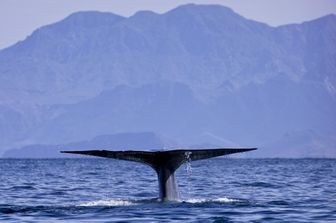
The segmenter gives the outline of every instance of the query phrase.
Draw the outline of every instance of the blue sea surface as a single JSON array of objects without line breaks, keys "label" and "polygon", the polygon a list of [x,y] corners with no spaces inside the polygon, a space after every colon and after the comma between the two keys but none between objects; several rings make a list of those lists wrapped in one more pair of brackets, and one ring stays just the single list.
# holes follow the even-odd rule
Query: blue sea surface
[{"label": "blue sea surface", "polygon": [[336,222],[336,159],[246,159],[218,158],[192,162],[191,167],[187,165],[181,166],[176,175],[182,198],[180,202],[172,202],[162,203],[155,199],[158,195],[158,186],[155,172],[149,167],[137,163],[106,159],[0,159],[0,222],[157,222],[318,222]]}]

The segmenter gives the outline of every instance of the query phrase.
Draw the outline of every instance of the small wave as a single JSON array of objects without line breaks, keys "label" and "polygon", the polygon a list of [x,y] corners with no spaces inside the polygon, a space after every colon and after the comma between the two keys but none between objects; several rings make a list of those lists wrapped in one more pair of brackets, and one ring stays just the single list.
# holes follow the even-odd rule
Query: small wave
[{"label": "small wave", "polygon": [[232,203],[241,202],[245,202],[244,200],[229,198],[223,197],[225,198],[216,198],[212,199],[200,198],[194,198],[188,199],[184,201],[183,202],[195,204],[202,203],[216,202],[217,203]]},{"label": "small wave", "polygon": [[273,205],[289,205],[289,203],[287,201],[283,200],[276,200],[268,202],[268,204]]},{"label": "small wave", "polygon": [[24,185],[20,186],[14,186],[9,189],[11,190],[36,190],[36,188],[32,186],[27,185]]},{"label": "small wave", "polygon": [[77,206],[87,207],[98,206],[112,206],[110,207],[119,206],[130,206],[135,205],[139,202],[135,201],[129,200],[116,199],[112,199],[114,200],[104,200],[92,201],[84,203],[83,203]]},{"label": "small wave", "polygon": [[12,205],[14,206],[8,205],[3,205],[5,206],[0,206],[0,214],[8,214],[25,213],[31,213],[42,210],[46,207],[40,206],[18,206]]},{"label": "small wave", "polygon": [[237,183],[243,186],[255,187],[264,188],[278,188],[279,186],[274,184],[263,182],[255,182],[251,183]]},{"label": "small wave", "polygon": [[[159,198],[152,198],[154,199],[138,200],[120,199],[104,200],[92,201],[79,204],[78,206],[84,207],[103,206],[115,207],[124,206],[130,206],[148,204],[154,204],[161,203]],[[183,200],[171,202],[165,202],[163,203],[171,204],[192,204],[213,203],[239,203],[246,202],[246,200],[230,198],[223,197],[225,198],[215,198],[211,199],[203,198],[194,198]]]}]

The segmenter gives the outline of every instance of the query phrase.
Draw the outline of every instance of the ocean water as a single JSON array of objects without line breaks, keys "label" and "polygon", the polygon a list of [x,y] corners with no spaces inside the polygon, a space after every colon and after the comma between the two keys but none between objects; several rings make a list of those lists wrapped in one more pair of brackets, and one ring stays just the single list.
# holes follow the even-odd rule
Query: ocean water
[{"label": "ocean water", "polygon": [[146,166],[136,163],[101,158],[103,159],[0,159],[0,222],[131,222],[224,222],[336,222],[336,159],[243,159],[221,158],[192,162],[191,167],[187,165],[181,166],[176,175],[182,197],[180,202],[161,203],[156,200],[158,189],[156,176],[153,170]]}]

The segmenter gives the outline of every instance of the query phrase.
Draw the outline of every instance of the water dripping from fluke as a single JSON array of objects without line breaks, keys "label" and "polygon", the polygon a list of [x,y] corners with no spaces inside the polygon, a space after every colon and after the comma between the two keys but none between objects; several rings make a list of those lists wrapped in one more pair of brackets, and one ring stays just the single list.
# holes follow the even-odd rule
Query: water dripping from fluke
[{"label": "water dripping from fluke", "polygon": [[187,178],[186,181],[187,179],[187,199],[190,199],[191,197],[191,177],[192,171],[191,160],[191,156],[192,152],[191,151],[187,151],[186,153],[185,151],[185,157],[186,161],[185,166]]}]

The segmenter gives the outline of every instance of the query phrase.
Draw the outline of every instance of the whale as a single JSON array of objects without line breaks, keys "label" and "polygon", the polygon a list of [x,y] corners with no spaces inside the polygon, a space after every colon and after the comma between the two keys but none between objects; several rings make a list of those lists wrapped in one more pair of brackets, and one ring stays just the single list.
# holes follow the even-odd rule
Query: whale
[{"label": "whale", "polygon": [[66,151],[60,151],[63,153],[77,154],[101,157],[129,161],[138,162],[150,166],[157,174],[159,190],[159,201],[180,201],[180,195],[177,182],[175,178],[175,172],[183,163],[194,161],[232,154],[246,152],[258,149],[256,148],[215,148],[213,149],[181,149],[158,151],[141,151],[129,150],[121,151],[99,150]]}]

